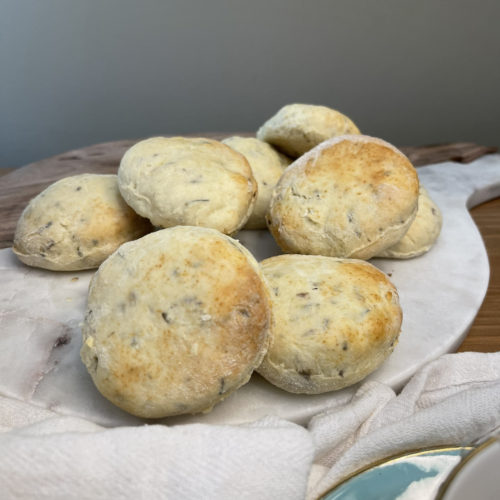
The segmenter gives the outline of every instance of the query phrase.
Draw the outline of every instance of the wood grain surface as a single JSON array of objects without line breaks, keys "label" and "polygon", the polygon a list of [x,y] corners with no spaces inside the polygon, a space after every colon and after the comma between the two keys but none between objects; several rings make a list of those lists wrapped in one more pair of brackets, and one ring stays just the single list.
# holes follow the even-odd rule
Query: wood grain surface
[{"label": "wood grain surface", "polygon": [[470,209],[470,212],[482,235],[488,254],[490,266],[490,279],[487,294],[466,338],[457,351],[495,352],[500,350],[500,197]]},{"label": "wood grain surface", "polygon": [[[46,188],[50,184],[61,178],[82,173],[116,173],[121,158],[126,150],[135,143],[137,139],[103,143],[71,151],[16,169],[0,168],[0,214],[2,222],[0,226],[0,248],[6,248],[11,246],[17,220],[30,199]],[[471,213],[483,237],[490,261],[491,274],[487,295],[477,316],[466,338],[458,350],[463,351],[495,352],[500,350],[500,197],[472,209]],[[477,145],[472,143],[454,143],[452,144],[401,148],[409,157],[415,166],[450,160],[468,162],[484,154],[495,152],[497,148]],[[211,133],[201,133],[196,135],[218,139],[235,134]],[[252,135],[247,133],[241,133],[237,135]]]}]

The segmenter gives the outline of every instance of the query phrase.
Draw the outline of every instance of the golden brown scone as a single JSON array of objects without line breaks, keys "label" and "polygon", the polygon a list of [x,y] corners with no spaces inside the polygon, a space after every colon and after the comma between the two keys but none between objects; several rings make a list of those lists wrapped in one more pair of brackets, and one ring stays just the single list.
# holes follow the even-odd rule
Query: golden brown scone
[{"label": "golden brown scone", "polygon": [[164,137],[155,137],[140,142],[131,147],[122,158],[118,173],[119,188],[126,202],[139,214],[150,219],[155,226],[164,227],[183,225],[210,227],[227,234],[233,234],[243,227],[252,212],[257,194],[257,185],[249,165],[245,157],[219,141],[204,138]]},{"label": "golden brown scone", "polygon": [[58,271],[71,271],[95,268],[123,243],[138,238],[151,231],[152,227],[148,220],[137,215],[125,202],[119,193],[116,175],[82,174],[61,179],[51,185],[29,202],[19,219],[14,236],[13,251],[20,260],[28,265]]},{"label": "golden brown scone", "polygon": [[322,142],[336,136],[348,134],[360,134],[359,129],[348,117],[333,109],[324,106],[304,104],[291,104],[283,107],[272,117],[261,126],[257,132],[257,138],[271,144],[292,158],[297,158]]},{"label": "golden brown scone", "polygon": [[380,139],[359,135],[347,135],[328,140],[307,153],[290,165],[282,176],[273,193],[267,217],[268,226],[279,246],[288,253],[315,254],[347,258],[369,259],[399,241],[407,231],[417,212],[419,184],[417,172],[405,155],[390,144]]},{"label": "golden brown scone", "polygon": [[234,136],[224,139],[222,142],[241,154],[245,156],[249,163],[258,186],[258,193],[256,202],[252,213],[245,226],[245,229],[263,229],[267,228],[265,217],[273,189],[281,176],[285,168],[290,164],[291,160],[268,144],[255,138]]},{"label": "golden brown scone", "polygon": [[415,219],[402,239],[394,245],[379,253],[377,257],[393,258],[398,259],[408,259],[419,256],[429,251],[436,241],[440,233],[442,225],[442,217],[441,212],[424,187],[420,184],[420,190],[417,213]]},{"label": "golden brown scone", "polygon": [[341,389],[359,381],[380,366],[393,350],[399,336],[402,319],[402,313],[397,292],[384,273],[365,261],[318,256],[282,255],[261,261],[261,268],[270,288],[274,319],[272,331],[272,343],[258,372],[275,385],[289,392],[315,394]]},{"label": "golden brown scone", "polygon": [[102,264],[90,284],[87,312],[83,327],[82,359],[99,391],[117,406],[137,416],[155,418],[188,413],[205,412],[248,381],[254,368],[259,365],[268,347],[271,310],[269,295],[257,263],[248,251],[235,240],[212,229],[195,227],[179,226],[158,231],[121,247]]}]

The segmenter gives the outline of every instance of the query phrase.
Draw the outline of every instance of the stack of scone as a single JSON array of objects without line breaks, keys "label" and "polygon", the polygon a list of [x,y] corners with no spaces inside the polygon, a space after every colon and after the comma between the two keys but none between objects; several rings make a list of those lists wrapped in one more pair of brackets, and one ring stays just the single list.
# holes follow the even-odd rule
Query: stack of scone
[{"label": "stack of scone", "polygon": [[[53,270],[98,269],[90,284],[81,356],[97,388],[109,400],[130,413],[149,418],[210,411],[212,407],[248,381],[254,369],[279,388],[296,393],[321,393],[353,385],[377,368],[395,348],[403,320],[397,292],[387,276],[365,260],[375,257],[411,258],[427,251],[437,238],[441,225],[440,212],[419,182],[415,169],[400,151],[383,140],[365,136],[347,116],[326,107],[296,104],[286,106],[260,128],[256,137],[229,137],[220,142],[207,138],[155,137],[137,143],[123,155],[117,176],[82,175],[60,180],[31,201],[19,220],[13,250],[24,263]],[[232,236],[242,229],[263,229],[267,227],[285,254],[259,262]]]},{"label": "stack of scone", "polygon": [[386,141],[363,135],[351,120],[337,111],[321,106],[294,104],[283,108],[259,129],[257,136],[297,159],[286,170],[275,187],[266,216],[269,229],[283,251],[290,254],[265,260],[260,264],[270,285],[275,319],[272,344],[258,371],[272,383],[290,392],[319,393],[338,389],[354,384],[376,369],[392,351],[400,333],[402,314],[397,293],[387,276],[365,260],[375,257],[410,258],[428,251],[437,238],[441,227],[441,214],[419,181],[416,171],[404,154]]},{"label": "stack of scone", "polygon": [[424,188],[420,187],[416,171],[405,155],[392,145],[378,138],[361,135],[355,124],[346,116],[327,107],[301,104],[292,104],[284,107],[258,130],[257,137],[296,158],[280,179],[271,198],[267,218],[269,229],[284,252],[370,259],[374,257],[411,258],[422,254],[430,249],[438,237],[441,227],[441,213]]}]

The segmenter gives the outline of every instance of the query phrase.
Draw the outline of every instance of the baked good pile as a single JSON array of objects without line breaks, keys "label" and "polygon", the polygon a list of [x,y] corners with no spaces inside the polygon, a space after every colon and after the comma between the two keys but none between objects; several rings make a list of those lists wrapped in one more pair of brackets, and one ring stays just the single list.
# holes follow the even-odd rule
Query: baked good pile
[{"label": "baked good pile", "polygon": [[[259,128],[255,137],[228,137],[222,141],[188,137],[154,137],[137,143],[123,155],[117,175],[84,174],[59,180],[30,201],[16,227],[13,251],[24,264],[56,271],[70,271],[98,268],[89,286],[87,309],[82,329],[81,358],[98,390],[115,405],[134,415],[151,418],[208,411],[249,380],[254,370],[283,391],[315,395],[353,385],[378,368],[395,348],[401,330],[402,312],[397,291],[386,275],[367,260],[376,257],[403,259],[418,257],[432,248],[443,224],[439,209],[419,182],[417,172],[404,154],[387,141],[362,134],[350,118],[325,106],[294,104],[286,106]],[[285,254],[259,261],[234,238],[241,229],[254,230],[267,228]]]}]

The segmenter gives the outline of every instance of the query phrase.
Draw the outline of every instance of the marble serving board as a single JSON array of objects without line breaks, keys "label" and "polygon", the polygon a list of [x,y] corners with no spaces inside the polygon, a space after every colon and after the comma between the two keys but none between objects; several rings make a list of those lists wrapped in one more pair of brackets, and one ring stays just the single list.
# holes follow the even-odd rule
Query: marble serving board
[{"label": "marble serving board", "polygon": [[[424,364],[445,353],[454,351],[460,344],[481,305],[487,289],[489,274],[488,258],[480,235],[467,209],[484,201],[500,196],[500,155],[489,155],[466,165],[449,162],[419,168],[418,173],[421,181],[443,212],[443,230],[435,246],[426,255],[410,260],[373,259],[372,263],[388,274],[398,289],[404,316],[400,341],[390,358],[365,380],[379,381],[397,390]],[[85,309],[87,288],[93,272],[57,273],[27,267],[18,262],[10,249],[0,250],[0,395],[14,398],[67,415],[79,416],[106,426],[135,425],[147,422],[127,414],[114,406],[99,394],[79,358],[81,339],[80,327]],[[250,381],[207,414],[173,417],[147,423],[179,424],[197,422],[220,424],[249,422],[266,415],[276,415],[304,425],[313,415],[350,397],[359,385],[339,391],[320,395],[301,395],[291,394],[276,388],[255,374]],[[236,236],[260,260],[281,252],[267,231],[243,231]]]}]

